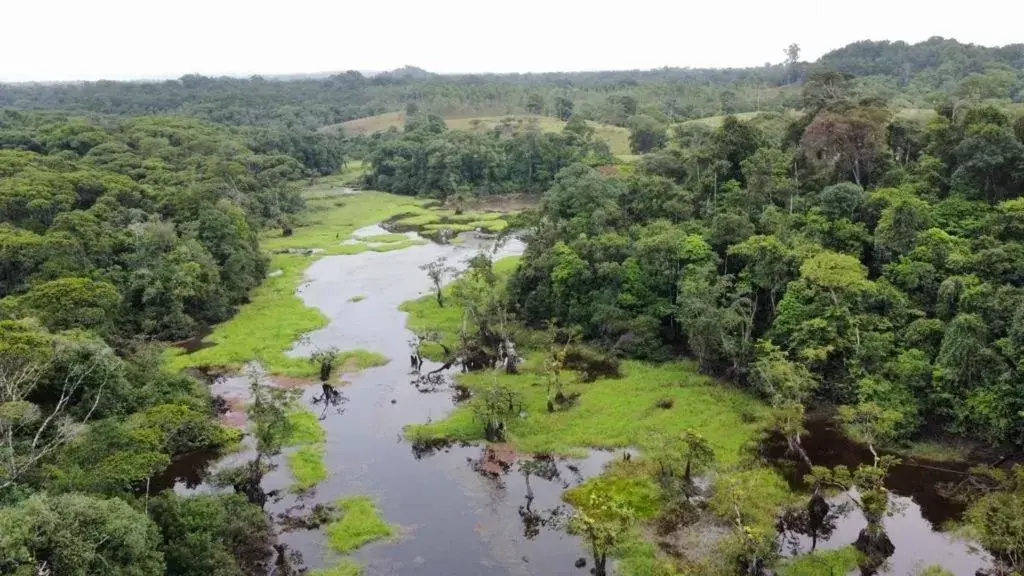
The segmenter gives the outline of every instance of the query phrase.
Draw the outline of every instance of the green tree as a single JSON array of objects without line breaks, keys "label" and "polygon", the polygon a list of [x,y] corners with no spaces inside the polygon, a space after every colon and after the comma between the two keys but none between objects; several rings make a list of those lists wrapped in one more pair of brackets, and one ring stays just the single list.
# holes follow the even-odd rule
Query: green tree
[{"label": "green tree", "polygon": [[630,529],[637,521],[635,512],[610,493],[596,489],[589,492],[587,501],[576,504],[567,521],[567,528],[570,533],[580,535],[590,544],[594,565],[593,572],[596,576],[606,576],[608,555],[628,534]]},{"label": "green tree", "polygon": [[574,108],[574,104],[572,100],[564,96],[557,96],[554,101],[554,107],[555,115],[561,120],[568,121],[573,114]]},{"label": "green tree", "polygon": [[107,500],[80,494],[49,495],[39,492],[13,507],[0,508],[0,565],[5,573],[21,576],[51,573],[65,575],[159,576],[165,573],[164,560],[159,548],[161,538],[156,526],[142,513],[132,509],[126,502],[116,499]]},{"label": "green tree", "polygon": [[663,147],[667,141],[667,134],[665,126],[650,116],[644,115],[638,115],[630,118],[628,122],[630,131],[629,140],[631,149],[634,153],[641,154],[647,153]]}]

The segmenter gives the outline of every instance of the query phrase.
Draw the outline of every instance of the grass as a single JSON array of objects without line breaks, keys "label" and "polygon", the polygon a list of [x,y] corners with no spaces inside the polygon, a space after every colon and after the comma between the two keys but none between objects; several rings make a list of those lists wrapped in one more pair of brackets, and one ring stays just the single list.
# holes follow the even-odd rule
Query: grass
[{"label": "grass", "polygon": [[363,573],[362,568],[358,563],[346,558],[332,568],[316,569],[306,572],[307,576],[359,576]]},{"label": "grass", "polygon": [[[519,114],[521,115],[487,116],[446,116],[445,121],[449,129],[476,132],[487,132],[502,124],[505,119],[512,118],[514,125],[521,126],[534,122],[542,132],[559,132],[565,127],[565,122],[553,117]],[[401,130],[405,121],[405,112],[393,112],[351,120],[338,125],[329,126],[321,129],[325,131],[336,130],[339,125],[348,135],[367,134],[388,130],[393,127]],[[587,123],[595,129],[595,136],[607,142],[612,153],[616,155],[630,153],[628,142],[629,131],[625,128],[594,122]]]},{"label": "grass", "polygon": [[956,462],[968,460],[973,447],[967,444],[936,441],[915,441],[906,446],[897,447],[896,450],[901,456],[925,459],[940,462]]},{"label": "grass", "polygon": [[[629,361],[622,363],[622,379],[600,379],[592,383],[565,385],[566,392],[582,392],[577,405],[566,411],[546,412],[547,393],[539,374],[530,369],[541,362],[535,353],[524,365],[520,375],[493,372],[464,374],[459,377],[460,383],[472,389],[480,389],[496,380],[521,394],[526,416],[508,423],[509,439],[521,452],[575,454],[582,448],[612,448],[632,446],[645,450],[656,450],[658,434],[679,434],[690,428],[702,434],[712,446],[720,463],[729,464],[739,461],[740,449],[753,435],[766,415],[765,406],[751,396],[699,375],[691,362],[675,362],[658,365]],[[406,433],[411,440],[448,439],[462,441],[481,440],[483,430],[467,406],[460,406],[445,419],[426,424],[408,426]],[[654,403],[667,398],[674,400],[673,408],[665,410],[656,407]]]},{"label": "grass", "polygon": [[304,409],[296,409],[287,413],[287,419],[290,429],[290,433],[285,445],[298,445],[322,443],[326,441],[326,434],[319,422],[316,415],[312,411]]},{"label": "grass", "polygon": [[327,479],[328,475],[324,460],[325,447],[320,444],[303,445],[287,455],[287,463],[295,481],[290,488],[294,492],[302,492]]},{"label": "grass", "polygon": [[775,572],[779,576],[844,576],[857,569],[860,553],[852,545],[832,550],[819,550],[781,563]]},{"label": "grass", "polygon": [[[320,197],[309,200],[306,214],[312,219],[296,229],[291,237],[282,237],[279,232],[263,235],[262,246],[271,253],[268,270],[281,270],[281,274],[268,278],[250,294],[251,300],[229,320],[216,326],[206,341],[217,344],[186,355],[179,349],[169,349],[170,367],[176,370],[198,366],[220,366],[237,370],[247,362],[258,358],[270,373],[307,378],[319,370],[305,358],[293,358],[284,354],[301,335],[326,326],[327,320],[318,309],[307,307],[295,293],[304,276],[304,270],[322,255],[358,253],[367,250],[384,251],[404,248],[415,243],[409,240],[371,247],[364,244],[342,245],[354,230],[411,210],[424,211],[419,200],[370,191],[353,195]],[[384,364],[388,360],[379,354],[357,350],[343,353],[342,363],[354,368],[362,368]],[[314,256],[274,253],[280,249],[322,249]]]},{"label": "grass", "polygon": [[324,460],[324,443],[326,439],[326,433],[313,412],[302,408],[289,411],[286,416],[290,427],[290,433],[284,444],[288,446],[298,446],[298,448],[288,454],[286,459],[289,468],[295,481],[290,489],[295,492],[299,492],[307,490],[326,479],[328,475]]},{"label": "grass", "polygon": [[[419,333],[429,331],[439,334],[442,342],[449,347],[455,346],[462,319],[462,310],[455,305],[438,306],[435,295],[431,293],[414,300],[404,302],[399,306],[400,310],[409,313],[406,324],[411,331]],[[493,268],[499,279],[507,279],[518,265],[522,256],[510,256],[496,261]],[[443,360],[443,349],[438,345],[430,343],[423,346],[421,351],[427,358],[437,361]],[[461,280],[457,280],[443,288],[443,295],[450,304],[453,285]]]},{"label": "grass", "polygon": [[329,524],[326,528],[329,545],[336,551],[342,553],[348,553],[370,542],[387,538],[393,537],[397,531],[395,526],[386,522],[381,518],[379,510],[371,499],[366,496],[354,496],[339,499],[336,504],[343,515],[339,519]]},{"label": "grass", "polygon": [[[741,448],[763,423],[768,411],[762,402],[745,393],[699,374],[692,362],[675,362],[656,365],[634,361],[622,362],[622,379],[602,379],[586,384],[574,383],[571,372],[563,373],[566,393],[581,392],[578,404],[567,411],[546,412],[547,392],[537,368],[543,363],[541,353],[529,353],[519,375],[508,375],[501,371],[468,373],[459,376],[459,382],[472,390],[491,385],[496,379],[519,393],[523,400],[525,417],[509,423],[509,438],[521,452],[578,453],[580,448],[613,448],[631,446],[646,449],[656,448],[656,434],[677,434],[689,427],[704,435],[715,449],[719,462],[726,464],[737,462]],[[400,309],[409,313],[406,325],[415,332],[429,330],[439,333],[445,345],[454,345],[461,322],[463,312],[456,306],[439,307],[433,295],[402,303]],[[409,426],[405,432],[411,440],[431,440],[444,438],[462,441],[481,440],[483,431],[468,406],[460,406],[446,418],[427,424]],[[499,278],[508,278],[518,265],[519,257],[509,257],[494,263]],[[668,397],[674,401],[672,409],[657,409],[655,403]],[[424,349],[427,356],[434,356],[439,350]],[[450,295],[454,283],[445,288],[445,295]]]},{"label": "grass", "polygon": [[352,303],[357,303],[363,301],[366,297],[363,295],[356,295],[352,297],[347,300]]}]

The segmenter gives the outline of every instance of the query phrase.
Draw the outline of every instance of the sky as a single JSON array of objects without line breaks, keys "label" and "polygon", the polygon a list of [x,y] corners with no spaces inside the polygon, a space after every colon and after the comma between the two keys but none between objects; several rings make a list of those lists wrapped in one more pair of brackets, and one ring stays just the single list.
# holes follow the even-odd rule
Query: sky
[{"label": "sky", "polygon": [[0,82],[176,78],[189,73],[244,76],[352,70],[387,70],[411,64],[438,73],[479,72],[530,72],[656,68],[661,66],[704,67],[754,66],[783,61],[783,49],[794,41],[802,47],[802,60],[813,60],[830,50],[862,39],[920,41],[937,35],[990,46],[1023,41],[1019,17],[992,18],[1020,0],[978,0],[944,7],[931,0],[859,0],[855,2],[828,2],[820,0],[733,0],[729,1],[649,0],[357,0],[0,0]]}]

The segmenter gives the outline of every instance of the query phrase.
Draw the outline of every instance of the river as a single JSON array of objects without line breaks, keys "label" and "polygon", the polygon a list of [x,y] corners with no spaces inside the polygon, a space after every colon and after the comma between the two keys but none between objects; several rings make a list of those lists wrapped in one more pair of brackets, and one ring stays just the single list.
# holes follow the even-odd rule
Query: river
[{"label": "river", "polygon": [[[613,455],[595,450],[585,459],[555,461],[556,476],[531,479],[535,499],[527,503],[525,479],[515,471],[495,477],[481,474],[474,465],[481,458],[481,446],[451,446],[428,452],[416,451],[402,436],[404,426],[442,418],[453,409],[456,393],[447,374],[438,387],[418,387],[408,365],[410,332],[399,304],[428,293],[431,283],[419,266],[442,257],[461,269],[478,250],[491,248],[492,241],[471,233],[462,244],[427,243],[393,251],[321,257],[308,268],[298,293],[306,305],[320,309],[330,322],[296,342],[289,354],[306,355],[317,348],[362,349],[382,353],[392,360],[386,365],[343,376],[347,383],[341,390],[347,400],[339,409],[328,409],[321,423],[327,433],[325,462],[330,476],[313,490],[297,497],[287,491],[291,478],[284,463],[264,478],[264,489],[281,492],[266,505],[272,515],[301,514],[319,503],[331,503],[343,496],[368,494],[377,502],[386,521],[400,525],[400,538],[371,544],[352,554],[370,575],[443,574],[448,576],[586,574],[573,566],[578,558],[588,556],[578,539],[552,527],[535,523],[539,516],[522,513],[547,510],[561,505],[561,491],[599,473]],[[894,469],[888,481],[896,508],[884,525],[897,550],[878,573],[903,576],[937,563],[959,575],[969,576],[989,564],[987,556],[969,543],[951,537],[939,528],[960,516],[963,508],[935,490],[938,483],[959,480],[963,466],[910,461]],[[814,462],[828,466],[866,461],[866,450],[851,442],[826,421],[811,422],[804,444]],[[279,539],[301,555],[306,567],[329,567],[339,560],[328,548],[322,529],[283,532]],[[155,482],[154,489],[171,484],[181,493],[211,491],[199,478],[209,459],[201,454],[176,461],[168,477]],[[851,545],[865,522],[856,509],[838,518],[831,534],[816,541],[819,550]],[[243,425],[241,408],[248,388],[245,376],[217,378],[211,390],[235,406],[228,423]],[[796,530],[782,529],[779,541],[785,556],[810,551],[812,539]],[[804,470],[788,461],[775,444],[766,448],[795,489],[801,488]],[[495,258],[520,254],[525,246],[513,237],[493,252]],[[213,468],[239,463],[252,455],[243,452],[222,458]],[[356,238],[385,232],[377,225],[355,231]],[[320,386],[308,386],[302,398],[310,405]],[[423,374],[440,366],[427,360]]]},{"label": "river", "polygon": [[[392,360],[386,365],[343,376],[347,384],[340,389],[347,400],[339,409],[328,409],[321,423],[327,433],[325,461],[330,475],[311,492],[298,496],[286,492],[291,477],[283,464],[264,478],[264,490],[282,490],[266,507],[271,514],[301,514],[317,503],[331,503],[343,496],[366,494],[375,499],[385,520],[401,526],[397,540],[370,544],[351,555],[365,566],[365,574],[398,575],[414,574],[475,575],[546,575],[572,573],[577,559],[587,555],[577,538],[552,527],[534,524],[538,517],[526,512],[526,481],[515,469],[498,477],[481,474],[474,465],[481,457],[481,446],[453,446],[426,453],[415,451],[402,435],[405,425],[443,418],[454,406],[450,377],[443,378],[441,386],[426,392],[414,385],[408,362],[411,333],[406,327],[406,314],[397,309],[402,302],[420,297],[431,289],[429,280],[419,266],[445,256],[450,264],[464,269],[466,260],[493,242],[471,233],[461,244],[428,243],[394,251],[321,257],[306,270],[306,279],[297,292],[307,305],[321,310],[330,322],[297,342],[289,354],[306,355],[317,348],[333,346],[341,350],[364,349],[384,354]],[[539,512],[560,506],[562,490],[598,473],[614,454],[594,450],[588,458],[553,462],[558,474],[548,479],[531,477],[534,498],[528,511]],[[281,533],[280,540],[299,553],[308,567],[329,567],[339,559],[328,548],[321,529]],[[170,480],[181,493],[211,490],[199,481],[203,455],[177,462]],[[248,389],[244,375],[218,378],[211,390],[239,407]],[[522,253],[525,245],[512,237],[494,253],[495,259]],[[242,452],[222,459],[213,468],[243,461],[251,455]],[[321,387],[309,386],[302,396],[310,406]],[[376,225],[355,232],[356,237],[383,233]],[[426,361],[423,374],[440,366]]]}]

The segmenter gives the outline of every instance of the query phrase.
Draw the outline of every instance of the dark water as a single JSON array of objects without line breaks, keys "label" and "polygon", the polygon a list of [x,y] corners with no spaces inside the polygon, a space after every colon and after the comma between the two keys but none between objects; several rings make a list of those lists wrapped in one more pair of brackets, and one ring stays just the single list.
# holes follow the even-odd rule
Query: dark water
[{"label": "dark water", "polygon": [[[481,446],[456,446],[420,453],[401,437],[405,425],[440,419],[453,409],[454,390],[446,374],[426,393],[416,386],[408,364],[410,332],[405,328],[406,314],[397,309],[401,303],[427,293],[431,283],[418,267],[443,255],[458,268],[488,242],[472,238],[459,245],[424,244],[397,251],[323,257],[306,271],[307,280],[298,292],[307,305],[319,308],[330,320],[328,325],[303,337],[290,353],[303,356],[320,347],[335,346],[342,350],[361,348],[386,354],[392,361],[387,365],[344,376],[348,384],[340,389],[346,400],[340,407],[328,407],[321,422],[327,433],[326,456],[329,478],[307,494],[293,495],[286,490],[292,479],[283,464],[264,478],[263,489],[282,491],[266,505],[269,513],[300,515],[318,503],[331,503],[347,495],[368,494],[376,500],[386,521],[402,526],[397,541],[372,543],[353,554],[370,575],[540,575],[582,573],[573,566],[578,557],[587,555],[576,538],[544,523],[548,511],[561,505],[561,491],[599,473],[614,454],[596,451],[585,459],[553,462],[557,475],[548,479],[531,477],[534,499],[527,503],[526,479],[514,467],[496,477],[478,472]],[[302,556],[307,567],[329,567],[338,560],[319,529],[283,532],[279,539]],[[196,484],[190,471],[201,468],[200,463],[180,463],[165,481],[181,492],[207,491],[211,487]],[[212,392],[238,401],[248,390],[245,376],[218,378]],[[513,239],[497,251],[496,257],[522,253],[523,243]],[[230,454],[211,468],[245,461],[251,454]],[[303,394],[310,406],[321,387],[311,385]],[[367,228],[356,235],[379,233],[379,228]],[[423,374],[440,366],[425,362]],[[353,296],[364,296],[360,302],[350,302]]]},{"label": "dark water", "polygon": [[212,333],[212,327],[208,326],[202,326],[196,335],[191,338],[174,343],[174,346],[181,348],[186,354],[190,354],[202,349],[214,346],[215,342],[204,342],[204,339]]},{"label": "dark water", "polygon": [[[883,521],[884,528],[895,547],[895,552],[877,573],[902,576],[912,574],[925,567],[938,564],[957,575],[973,576],[976,570],[989,566],[989,558],[977,545],[942,530],[962,517],[964,504],[947,496],[941,487],[961,481],[969,464],[957,462],[936,462],[923,459],[903,458],[903,462],[890,470],[886,483],[891,493],[892,514]],[[828,467],[844,465],[852,469],[859,464],[871,461],[872,456],[867,447],[851,441],[832,420],[820,418],[807,421],[808,434],[803,438],[803,445],[813,463]],[[817,549],[833,549],[852,544],[866,524],[860,510],[848,505],[850,511],[836,518],[834,533],[827,537],[818,539]],[[784,441],[777,439],[767,445],[769,456],[775,460],[793,489],[807,490],[802,478],[808,471],[803,463],[787,455]],[[785,555],[793,555],[811,550],[812,538],[786,529],[780,536]],[[833,505],[848,503],[849,497],[841,495],[830,500]]]},{"label": "dark water", "polygon": [[[479,473],[480,446],[456,446],[419,454],[401,437],[405,425],[440,419],[452,410],[456,393],[446,373],[429,387],[414,387],[408,364],[410,332],[405,328],[406,314],[397,309],[401,303],[427,293],[431,285],[419,266],[445,255],[452,265],[460,266],[488,242],[479,238],[460,245],[425,244],[397,251],[325,257],[312,264],[298,293],[308,306],[318,307],[330,320],[328,325],[303,337],[289,353],[303,356],[320,347],[335,346],[342,350],[361,348],[382,353],[393,360],[387,365],[344,376],[344,405],[325,410],[322,424],[327,432],[326,457],[330,477],[309,493],[298,496],[286,492],[292,478],[283,464],[264,478],[264,489],[279,492],[266,506],[270,513],[300,515],[319,503],[331,503],[347,495],[368,494],[376,500],[386,521],[401,525],[398,541],[373,543],[352,554],[371,575],[518,575],[587,574],[573,566],[576,559],[587,554],[576,538],[543,523],[546,511],[559,506],[562,490],[600,472],[613,454],[593,451],[587,459],[554,463],[559,475],[549,479],[531,477],[534,499],[526,501],[526,480],[514,468],[496,477]],[[892,470],[888,482],[897,511],[883,523],[897,550],[879,573],[904,576],[930,564],[940,564],[955,574],[968,576],[987,564],[987,557],[938,529],[961,516],[963,506],[944,497],[935,485],[959,480],[963,465],[909,460]],[[859,464],[870,457],[865,448],[851,442],[827,421],[813,421],[804,445],[815,463],[827,466]],[[280,540],[300,553],[309,567],[331,567],[337,560],[320,529],[283,532]],[[209,455],[197,454],[177,462],[163,479],[154,479],[152,487],[172,485],[180,492],[205,492],[213,489],[197,482],[209,463]],[[230,409],[221,420],[244,426],[241,406],[249,387],[246,377],[217,378],[211,390],[229,400]],[[837,519],[833,534],[816,542],[819,549],[837,548],[853,543],[866,523],[857,509]],[[767,447],[794,488],[802,488],[803,469],[784,455],[784,447],[774,444]],[[787,556],[811,550],[811,538],[788,530],[779,536]],[[243,452],[219,459],[211,468],[242,463],[252,454]],[[497,256],[520,253],[524,245],[514,240],[498,251]],[[311,406],[321,387],[312,385],[303,394]],[[369,227],[356,233],[357,237],[385,232],[380,227]],[[423,373],[439,367],[427,361]]]}]

